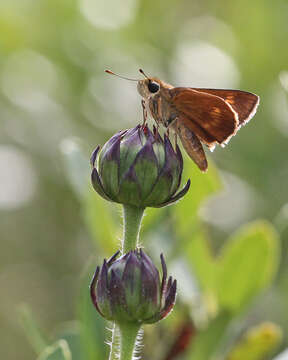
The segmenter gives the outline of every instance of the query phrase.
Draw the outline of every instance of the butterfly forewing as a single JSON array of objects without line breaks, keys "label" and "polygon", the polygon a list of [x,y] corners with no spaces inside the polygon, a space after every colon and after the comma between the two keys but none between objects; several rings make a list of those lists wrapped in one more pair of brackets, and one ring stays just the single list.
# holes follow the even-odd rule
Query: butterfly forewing
[{"label": "butterfly forewing", "polygon": [[206,93],[214,95],[220,97],[231,105],[233,109],[237,112],[239,121],[239,125],[242,125],[249,121],[252,118],[256,111],[259,103],[259,97],[252,93],[244,91],[237,90],[215,89],[191,88],[192,89],[197,91]]},{"label": "butterfly forewing", "polygon": [[215,143],[224,143],[228,141],[230,137],[236,133],[238,126],[238,116],[235,110],[226,101],[219,97],[205,92],[199,91],[189,88],[174,88],[170,90],[171,97],[171,101],[173,105],[179,113],[178,117],[185,125],[189,129],[194,132],[197,137],[209,146],[214,146]]}]

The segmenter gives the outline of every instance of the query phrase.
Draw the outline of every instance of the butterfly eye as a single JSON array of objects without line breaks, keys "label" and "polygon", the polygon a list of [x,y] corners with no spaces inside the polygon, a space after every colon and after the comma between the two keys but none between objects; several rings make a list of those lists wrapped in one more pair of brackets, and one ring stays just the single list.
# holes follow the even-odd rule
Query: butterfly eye
[{"label": "butterfly eye", "polygon": [[158,92],[160,87],[158,83],[152,81],[148,83],[148,88],[151,93],[154,93]]}]

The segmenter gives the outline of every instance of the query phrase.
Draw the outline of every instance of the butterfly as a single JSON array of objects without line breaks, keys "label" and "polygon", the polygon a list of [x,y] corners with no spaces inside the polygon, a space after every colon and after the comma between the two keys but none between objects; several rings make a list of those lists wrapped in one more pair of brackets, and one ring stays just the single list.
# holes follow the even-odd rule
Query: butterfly
[{"label": "butterfly", "polygon": [[[255,115],[259,102],[259,97],[252,93],[239,90],[213,89],[185,87],[175,87],[155,77],[148,77],[142,69],[138,70],[146,77],[140,80],[124,78],[138,82],[137,87],[139,93],[142,97],[142,103],[145,122],[148,111],[159,126],[161,124],[168,129],[172,128],[179,137],[185,150],[189,156],[197,165],[201,171],[206,171],[208,167],[207,159],[203,147],[204,143],[212,152],[217,144],[224,146],[229,142],[230,138],[236,134],[243,124],[244,125]],[[107,69],[108,73],[119,76]]]}]

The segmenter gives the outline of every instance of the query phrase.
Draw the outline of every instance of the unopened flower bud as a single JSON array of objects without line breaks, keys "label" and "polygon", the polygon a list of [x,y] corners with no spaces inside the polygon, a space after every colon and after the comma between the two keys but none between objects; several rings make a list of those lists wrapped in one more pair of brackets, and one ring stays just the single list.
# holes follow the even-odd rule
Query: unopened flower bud
[{"label": "unopened flower bud", "polygon": [[163,255],[161,255],[162,271],[162,280],[160,281],[159,273],[152,261],[142,250],[133,250],[117,259],[119,251],[108,261],[104,260],[103,265],[97,268],[91,283],[90,290],[92,301],[99,313],[108,320],[112,320],[119,324],[122,322],[132,322],[141,324],[146,323],[153,323],[162,319],[168,315],[174,306],[176,295],[176,281],[170,277],[167,281],[167,270]]},{"label": "unopened flower bud", "polygon": [[190,185],[190,179],[183,189],[177,193],[180,186],[183,167],[183,161],[181,153],[177,145],[175,151],[168,137],[165,135],[163,140],[155,129],[153,133],[145,126],[138,126],[132,129],[121,131],[114,135],[103,147],[99,153],[99,145],[91,156],[92,169],[92,183],[95,190],[104,198],[111,201],[143,208],[148,207],[160,207],[171,204],[184,196],[188,190]]}]

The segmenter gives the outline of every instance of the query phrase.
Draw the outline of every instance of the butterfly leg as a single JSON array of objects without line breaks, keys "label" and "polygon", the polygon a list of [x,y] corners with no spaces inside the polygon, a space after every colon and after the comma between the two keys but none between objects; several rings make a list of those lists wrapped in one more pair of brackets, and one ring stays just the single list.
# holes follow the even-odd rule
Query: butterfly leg
[{"label": "butterfly leg", "polygon": [[169,138],[170,134],[170,129],[168,127],[166,130],[167,137]]},{"label": "butterfly leg", "polygon": [[145,100],[142,99],[141,102],[143,113],[143,127],[146,123],[147,119],[147,110],[145,104]]},{"label": "butterfly leg", "polygon": [[177,147],[177,131],[175,129],[175,125],[177,122],[178,118],[174,116],[172,117],[171,117],[167,120],[164,122],[164,125],[167,129],[167,135],[169,139],[170,128],[172,128],[172,130],[174,130],[175,147]]},{"label": "butterfly leg", "polygon": [[159,136],[159,128],[160,126],[158,121],[156,121],[156,130],[158,135],[156,136]]},{"label": "butterfly leg", "polygon": [[177,148],[178,144],[177,142],[178,138],[177,136],[177,132],[174,132],[175,148]]}]

